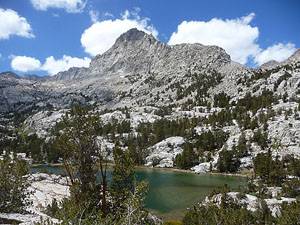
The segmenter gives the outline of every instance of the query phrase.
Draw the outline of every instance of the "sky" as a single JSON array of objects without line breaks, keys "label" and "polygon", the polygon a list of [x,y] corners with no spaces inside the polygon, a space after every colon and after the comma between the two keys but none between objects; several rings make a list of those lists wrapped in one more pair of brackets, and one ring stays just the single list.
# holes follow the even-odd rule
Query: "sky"
[{"label": "sky", "polygon": [[201,43],[205,45],[216,45],[224,48],[234,61],[252,67],[256,67],[270,60],[283,61],[295,52],[300,46],[300,0],[294,0],[188,0],[184,1],[174,0],[80,0],[0,0],[0,72],[7,71],[12,71],[22,75],[28,74],[47,75],[52,75],[75,66],[82,67],[87,67],[94,56],[103,53],[113,45],[117,37],[131,28],[137,28],[151,34],[161,41],[171,45],[183,43]]}]

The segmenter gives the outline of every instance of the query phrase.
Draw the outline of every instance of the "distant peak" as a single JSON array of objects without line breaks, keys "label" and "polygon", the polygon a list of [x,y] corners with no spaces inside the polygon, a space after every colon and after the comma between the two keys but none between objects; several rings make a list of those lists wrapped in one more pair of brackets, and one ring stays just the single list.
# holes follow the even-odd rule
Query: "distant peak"
[{"label": "distant peak", "polygon": [[10,71],[8,71],[0,73],[0,76],[4,78],[8,78],[19,79],[20,77],[16,74]]},{"label": "distant peak", "polygon": [[131,29],[130,29],[124,33],[117,39],[116,43],[133,42],[144,40],[156,42],[157,41],[153,35],[149,34],[146,33],[146,32],[136,29],[138,28],[133,28]]},{"label": "distant peak", "polygon": [[264,69],[268,69],[276,66],[280,63],[279,62],[275,60],[271,60],[261,65],[259,68]]},{"label": "distant peak", "polygon": [[299,49],[295,51],[287,60],[288,61],[300,61],[300,49]]}]

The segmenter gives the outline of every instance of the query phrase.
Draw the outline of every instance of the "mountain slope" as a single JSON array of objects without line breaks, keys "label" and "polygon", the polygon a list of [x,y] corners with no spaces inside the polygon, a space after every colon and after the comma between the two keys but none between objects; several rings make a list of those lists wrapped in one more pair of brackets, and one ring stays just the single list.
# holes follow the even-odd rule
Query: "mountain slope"
[{"label": "mountain slope", "polygon": [[[204,46],[200,44],[186,44],[169,46],[158,41],[152,36],[136,29],[132,29],[119,37],[114,45],[108,51],[101,55],[96,56],[92,61],[89,68],[72,68],[67,71],[61,72],[54,76],[44,80],[30,80],[23,77],[16,79],[8,79],[4,76],[1,76],[2,83],[13,82],[19,87],[14,90],[10,90],[9,84],[2,86],[1,90],[3,94],[0,103],[6,107],[0,107],[0,111],[4,112],[10,110],[19,110],[14,104],[35,104],[39,102],[51,104],[57,107],[64,107],[71,102],[70,96],[84,103],[88,100],[111,102],[114,104],[120,102],[120,97],[131,93],[135,93],[134,97],[139,96],[147,95],[151,88],[149,84],[144,83],[151,80],[159,85],[159,89],[163,90],[166,85],[176,81],[181,82],[186,73],[193,70],[200,71],[217,70],[230,62],[230,56],[221,48],[214,46]],[[60,101],[63,97],[66,101]],[[37,98],[31,97],[37,95]],[[22,98],[18,97],[22,94]]]},{"label": "mountain slope", "polygon": [[[144,131],[151,132],[144,136],[154,138],[143,146],[145,165],[174,165],[176,155],[185,150],[182,146],[177,146],[175,152],[168,140],[181,139],[181,145],[188,143],[196,149],[200,164],[195,170],[206,170],[217,167],[221,151],[235,151],[239,146],[246,151],[237,153],[240,161],[240,168],[251,168],[253,160],[258,153],[273,149],[273,153],[282,156],[290,154],[300,156],[300,126],[299,122],[300,82],[300,63],[299,50],[283,63],[269,63],[257,69],[250,69],[230,60],[230,56],[221,47],[196,44],[183,44],[170,46],[160,42],[150,35],[136,29],[131,29],[120,36],[108,51],[95,57],[88,68],[73,68],[44,79],[30,79],[10,73],[6,73],[0,76],[0,106],[1,118],[8,118],[9,113],[22,113],[22,124],[31,132],[37,132],[40,137],[48,137],[51,129],[73,102],[93,105],[95,111],[100,112],[104,124],[125,122],[131,124],[126,132],[134,136]],[[211,146],[201,140],[210,137]],[[104,142],[111,146],[112,141],[107,138]],[[158,132],[162,136],[156,137],[154,132]]]}]

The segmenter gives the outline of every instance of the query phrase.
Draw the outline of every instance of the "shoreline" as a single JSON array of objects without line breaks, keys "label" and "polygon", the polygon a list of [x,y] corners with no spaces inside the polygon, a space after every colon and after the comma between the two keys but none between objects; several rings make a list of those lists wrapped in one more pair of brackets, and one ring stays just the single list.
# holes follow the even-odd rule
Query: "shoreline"
[{"label": "shoreline", "polygon": [[147,169],[151,169],[169,171],[185,173],[189,173],[199,175],[203,174],[212,175],[218,175],[236,177],[241,177],[250,178],[251,176],[251,174],[246,174],[238,173],[232,174],[234,173],[228,173],[212,172],[200,173],[196,173],[192,170],[188,170],[182,169],[171,167],[170,168],[166,167],[161,168],[159,167],[155,167],[139,166],[135,166],[138,168]]},{"label": "shoreline", "polygon": [[[213,172],[201,173],[196,173],[191,170],[187,170],[176,168],[167,168],[153,167],[149,167],[142,165],[138,165],[140,166],[135,166],[137,173],[149,174],[149,176],[155,176],[156,173],[161,174],[164,176],[177,176],[185,178],[189,180],[193,180],[202,182],[202,179],[206,180],[215,179],[220,180],[225,183],[229,182],[229,185],[232,180],[237,180],[234,182],[246,182],[247,175],[243,174],[229,174]],[[148,204],[147,209],[148,210],[155,215],[160,218],[167,221],[172,220],[181,220],[184,216],[186,212],[189,207],[185,206],[181,208],[171,208],[166,211],[164,211],[158,208],[152,206],[151,208]],[[45,165],[45,171],[47,171],[47,165],[49,170],[51,170],[51,167],[58,167],[52,169],[57,170],[64,170],[62,163],[51,163],[49,164],[32,164],[32,167],[36,167],[41,167],[41,173]],[[191,206],[200,202],[204,199],[201,193],[197,197],[197,201],[191,203]],[[110,172],[114,165],[113,163],[108,163]],[[158,204],[154,202],[149,204]],[[197,190],[194,192],[198,194]],[[206,195],[210,194],[208,191]],[[236,188],[240,188],[237,185]],[[37,173],[40,169],[38,168]],[[187,175],[190,174],[195,174],[193,175]],[[245,172],[244,170],[240,172]],[[180,173],[182,174],[175,174]],[[51,173],[51,171],[48,172]]]},{"label": "shoreline", "polygon": [[[247,174],[239,173],[223,173],[217,172],[211,171],[213,172],[199,173],[195,173],[194,171],[171,167],[149,167],[142,165],[138,165],[134,167],[140,169],[154,170],[157,170],[169,172],[192,173],[190,174],[201,175],[199,174],[213,175],[218,175],[234,177],[240,177],[249,178],[253,175],[253,171],[249,170],[243,172],[247,172]],[[30,165],[33,167],[46,166],[60,167],[64,167],[62,163],[53,163],[45,164],[39,163],[41,164],[34,164]],[[114,166],[114,164],[112,163],[108,163],[108,166]]]}]

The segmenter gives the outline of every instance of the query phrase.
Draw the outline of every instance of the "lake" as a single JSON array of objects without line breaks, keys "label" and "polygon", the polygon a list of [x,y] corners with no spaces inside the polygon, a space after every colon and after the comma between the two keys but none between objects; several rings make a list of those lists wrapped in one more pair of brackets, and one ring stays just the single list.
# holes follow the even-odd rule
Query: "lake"
[{"label": "lake", "polygon": [[[157,215],[167,219],[180,219],[184,214],[186,209],[193,206],[196,203],[202,200],[215,189],[223,186],[226,184],[234,190],[241,188],[246,185],[246,178],[235,176],[216,175],[204,174],[196,174],[185,172],[176,171],[169,169],[147,168],[139,168],[136,169],[136,176],[138,181],[145,180],[149,183],[149,190],[145,202],[146,207]],[[64,172],[61,167],[47,166],[39,166],[32,169],[33,172],[45,172],[57,174],[63,174]],[[111,173],[111,168],[109,171],[109,176]]]}]

